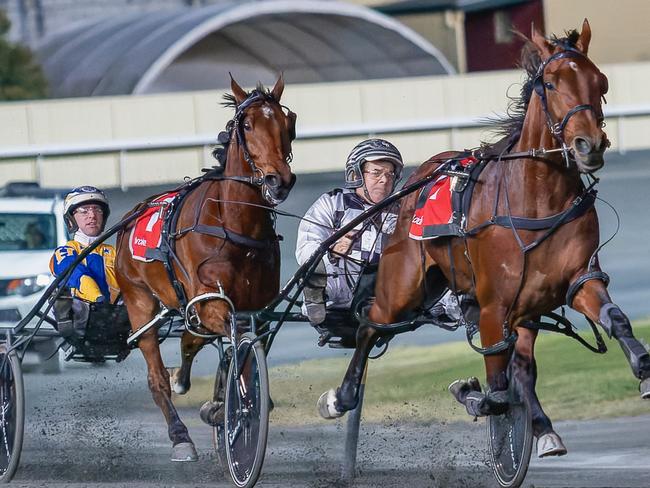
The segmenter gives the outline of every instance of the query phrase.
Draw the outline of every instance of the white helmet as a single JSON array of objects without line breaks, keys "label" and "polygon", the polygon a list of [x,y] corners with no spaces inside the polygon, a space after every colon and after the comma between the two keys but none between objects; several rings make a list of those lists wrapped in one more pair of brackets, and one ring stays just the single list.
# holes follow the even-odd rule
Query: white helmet
[{"label": "white helmet", "polygon": [[81,186],[74,189],[67,193],[64,200],[64,219],[68,232],[71,234],[78,230],[78,226],[73,216],[74,211],[82,205],[93,203],[100,205],[103,210],[103,220],[101,228],[102,233],[110,213],[109,203],[104,192],[93,186]]},{"label": "white helmet", "polygon": [[404,164],[400,152],[394,145],[387,141],[382,139],[374,138],[363,141],[353,148],[348,157],[345,169],[345,187],[351,189],[363,187],[364,183],[362,168],[363,164],[369,161],[385,160],[390,162],[394,165],[395,178],[393,188],[400,179]]}]

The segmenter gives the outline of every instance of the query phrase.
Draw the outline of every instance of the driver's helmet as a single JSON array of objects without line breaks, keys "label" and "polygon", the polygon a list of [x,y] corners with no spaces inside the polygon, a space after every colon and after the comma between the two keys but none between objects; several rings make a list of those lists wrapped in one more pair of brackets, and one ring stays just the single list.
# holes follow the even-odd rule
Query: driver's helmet
[{"label": "driver's helmet", "polygon": [[64,204],[64,219],[68,233],[72,234],[78,230],[78,227],[73,216],[74,211],[80,206],[93,203],[100,205],[103,210],[103,220],[101,230],[103,233],[110,211],[108,200],[104,192],[93,186],[83,186],[72,189],[65,197]]},{"label": "driver's helmet", "polygon": [[345,168],[345,187],[349,189],[359,188],[364,185],[364,179],[362,169],[364,163],[370,161],[385,160],[393,163],[395,175],[393,189],[400,179],[404,164],[399,150],[391,143],[382,139],[374,138],[363,141],[353,148],[348,157]]}]

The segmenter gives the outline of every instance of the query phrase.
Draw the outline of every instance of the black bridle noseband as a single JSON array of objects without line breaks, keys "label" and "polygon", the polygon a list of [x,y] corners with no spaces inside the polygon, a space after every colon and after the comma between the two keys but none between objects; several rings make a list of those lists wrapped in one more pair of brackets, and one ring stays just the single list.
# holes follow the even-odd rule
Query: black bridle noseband
[{"label": "black bridle noseband", "polygon": [[548,86],[544,81],[544,69],[553,61],[566,58],[587,58],[581,51],[569,46],[564,46],[563,50],[552,55],[540,64],[533,82],[533,86],[535,93],[539,96],[546,119],[548,128],[560,145],[568,168],[570,164],[569,156],[570,150],[564,138],[564,131],[571,117],[580,111],[589,110],[594,113],[599,124],[602,123],[603,117],[602,111],[595,109],[593,105],[589,104],[581,104],[571,108],[560,122],[554,122],[549,110],[546,92],[547,89],[555,89],[551,86]]}]

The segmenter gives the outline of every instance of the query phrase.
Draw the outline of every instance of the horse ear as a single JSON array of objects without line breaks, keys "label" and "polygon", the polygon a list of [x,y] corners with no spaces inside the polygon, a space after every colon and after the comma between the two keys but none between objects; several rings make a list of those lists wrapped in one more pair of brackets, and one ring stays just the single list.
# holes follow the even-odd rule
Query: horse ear
[{"label": "horse ear", "polygon": [[281,73],[272,90],[271,93],[274,99],[279,102],[281,98],[284,89],[284,85],[283,74]]},{"label": "horse ear", "polygon": [[235,98],[237,105],[241,104],[247,97],[246,93],[234,79],[231,73],[229,73],[231,80],[231,90]]},{"label": "horse ear", "polygon": [[589,44],[591,39],[591,29],[588,20],[585,18],[583,22],[582,29],[579,37],[576,43],[576,47],[581,50],[587,56]]},{"label": "horse ear", "polygon": [[553,50],[553,46],[536,28],[532,22],[531,25],[531,40],[533,44],[539,52],[542,58],[547,58],[552,54]]}]

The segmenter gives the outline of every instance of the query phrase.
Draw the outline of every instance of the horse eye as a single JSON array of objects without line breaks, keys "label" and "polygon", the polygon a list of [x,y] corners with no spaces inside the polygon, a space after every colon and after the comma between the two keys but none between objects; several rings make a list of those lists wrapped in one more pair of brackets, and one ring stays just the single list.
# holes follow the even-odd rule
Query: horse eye
[{"label": "horse eye", "polygon": [[546,88],[546,89],[550,90],[554,90],[555,88],[555,86],[550,82],[545,82],[544,84]]},{"label": "horse eye", "polygon": [[249,121],[245,121],[243,125],[245,131],[250,131],[252,128]]}]

